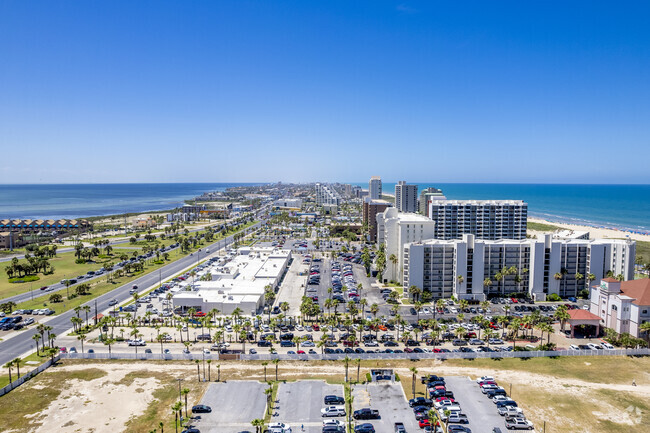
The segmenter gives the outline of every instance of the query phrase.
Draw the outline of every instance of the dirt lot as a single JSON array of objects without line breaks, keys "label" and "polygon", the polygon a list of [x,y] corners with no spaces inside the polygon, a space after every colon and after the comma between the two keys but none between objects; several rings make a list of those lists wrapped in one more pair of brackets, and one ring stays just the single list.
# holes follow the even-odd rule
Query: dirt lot
[{"label": "dirt lot", "polygon": [[[418,376],[429,373],[475,377],[492,374],[507,390],[512,383],[512,397],[519,402],[537,427],[546,421],[546,433],[567,431],[582,432],[645,432],[645,426],[650,425],[650,358],[612,357],[578,357],[558,359],[447,361],[424,361],[362,362],[360,371],[362,380],[370,368],[379,366],[394,368],[400,377],[406,394],[411,394],[411,367],[418,368]],[[61,431],[66,432],[150,432],[164,419],[166,431],[174,431],[170,407],[178,397],[177,377],[185,379],[182,386],[190,388],[189,405],[201,400],[206,384],[198,384],[196,366],[192,363],[105,361],[68,361],[47,371],[0,399],[3,413],[0,417],[0,431],[21,432]],[[342,383],[345,371],[342,362],[283,362],[278,365],[278,380],[323,379],[330,383]],[[261,363],[220,361],[221,380],[275,380],[275,365],[266,365],[266,378]],[[350,363],[350,377],[356,379],[356,362]],[[213,362],[211,378],[215,381],[217,366]],[[631,385],[633,378],[638,386]]]}]

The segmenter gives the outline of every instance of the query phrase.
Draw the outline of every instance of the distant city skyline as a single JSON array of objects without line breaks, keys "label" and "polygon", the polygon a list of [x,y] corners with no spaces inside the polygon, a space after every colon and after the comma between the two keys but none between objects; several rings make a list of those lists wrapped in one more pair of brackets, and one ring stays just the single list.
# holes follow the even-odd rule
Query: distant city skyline
[{"label": "distant city skyline", "polygon": [[4,2],[0,8],[0,149],[0,183],[261,182],[343,182],[350,178],[362,183],[379,174],[384,182],[511,183],[649,184],[650,136],[650,48],[649,3],[624,2],[615,6],[605,1],[494,2],[364,1],[250,1],[188,2],[162,1],[63,2],[29,1]]}]

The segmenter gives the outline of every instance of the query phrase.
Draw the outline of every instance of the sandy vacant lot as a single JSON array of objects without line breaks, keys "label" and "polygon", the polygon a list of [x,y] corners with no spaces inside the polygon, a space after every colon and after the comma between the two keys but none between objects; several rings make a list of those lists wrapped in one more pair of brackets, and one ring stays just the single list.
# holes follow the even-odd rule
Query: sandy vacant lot
[{"label": "sandy vacant lot", "polygon": [[[602,432],[616,431],[641,432],[650,420],[646,403],[650,398],[650,360],[643,358],[608,359],[585,358],[566,360],[507,363],[491,363],[481,364],[432,361],[418,362],[400,361],[380,363],[396,369],[406,390],[410,394],[411,374],[409,367],[414,366],[418,369],[418,376],[429,373],[471,376],[493,375],[507,389],[512,383],[512,394],[536,425],[547,422],[547,431]],[[13,416],[22,419],[20,427],[9,428],[2,420],[5,415],[0,415],[0,430],[16,432],[94,432],[149,431],[156,427],[158,421],[140,425],[132,421],[162,405],[155,393],[180,377],[187,383],[197,383],[196,365],[153,362],[89,362],[71,361],[46,372],[0,400],[0,406],[13,403],[21,406],[21,400],[40,393],[47,394],[48,387],[57,386],[61,388],[39,407],[18,409]],[[278,367],[278,380],[315,378],[336,382],[343,381],[344,367],[341,362],[281,362]],[[222,361],[220,367],[222,380],[253,379],[264,380],[264,367],[259,363]],[[275,380],[275,366],[271,362],[266,368],[266,380]],[[361,378],[372,367],[378,366],[376,362],[364,362],[361,366]],[[166,423],[172,423],[171,412],[165,406],[161,411]],[[351,379],[356,379],[356,362],[350,362],[349,372]],[[611,371],[611,365],[618,365],[627,372]],[[216,379],[217,365],[211,366],[212,380]],[[199,391],[192,394],[196,402],[200,399]],[[634,377],[638,386],[633,386],[629,377]],[[62,384],[56,378],[66,378]]]}]

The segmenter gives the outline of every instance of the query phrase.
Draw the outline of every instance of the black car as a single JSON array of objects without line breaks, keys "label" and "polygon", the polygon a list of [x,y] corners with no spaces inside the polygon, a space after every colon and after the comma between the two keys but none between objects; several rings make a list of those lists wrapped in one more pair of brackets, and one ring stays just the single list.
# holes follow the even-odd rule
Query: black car
[{"label": "black car", "polygon": [[181,433],[200,433],[200,430],[198,428],[192,427],[188,427],[188,428],[182,431]]},{"label": "black car", "polygon": [[378,419],[380,418],[379,411],[377,410],[372,409],[368,408],[364,408],[354,411],[353,416],[354,419]]},{"label": "black car", "polygon": [[271,341],[260,340],[257,344],[259,348],[260,347],[271,347],[272,345]]},{"label": "black car", "polygon": [[433,400],[422,397],[417,397],[409,400],[409,405],[410,407],[423,406],[431,407],[433,404]]},{"label": "black car", "polygon": [[416,412],[423,412],[427,413],[430,408],[430,405],[420,405],[416,406],[413,406],[413,411]]},{"label": "black car", "polygon": [[341,405],[345,403],[345,401],[343,397],[332,395],[328,395],[324,397],[324,404],[327,405]]},{"label": "black car", "polygon": [[210,406],[204,405],[197,405],[192,407],[192,413],[209,413],[212,411]]},{"label": "black car", "polygon": [[375,431],[374,427],[372,424],[368,423],[364,423],[364,424],[359,425],[354,428],[355,433],[374,433]]},{"label": "black car", "polygon": [[471,429],[470,428],[455,424],[452,424],[448,426],[448,432],[451,433],[471,433]]}]

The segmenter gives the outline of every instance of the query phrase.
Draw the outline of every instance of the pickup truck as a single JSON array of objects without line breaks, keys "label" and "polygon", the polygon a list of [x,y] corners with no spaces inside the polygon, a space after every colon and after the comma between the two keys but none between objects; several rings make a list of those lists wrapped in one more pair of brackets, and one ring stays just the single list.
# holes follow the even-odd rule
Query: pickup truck
[{"label": "pickup truck", "polygon": [[368,408],[363,408],[358,410],[354,411],[353,415],[354,419],[378,419],[380,418],[378,409],[376,410]]},{"label": "pickup truck", "polygon": [[506,420],[505,424],[507,429],[524,429],[533,430],[534,426],[533,426],[532,422],[529,421],[525,419],[519,418],[515,418],[517,419]]},{"label": "pickup truck", "polygon": [[395,422],[394,425],[394,432],[397,433],[406,433],[406,430],[404,424],[401,422]]}]

